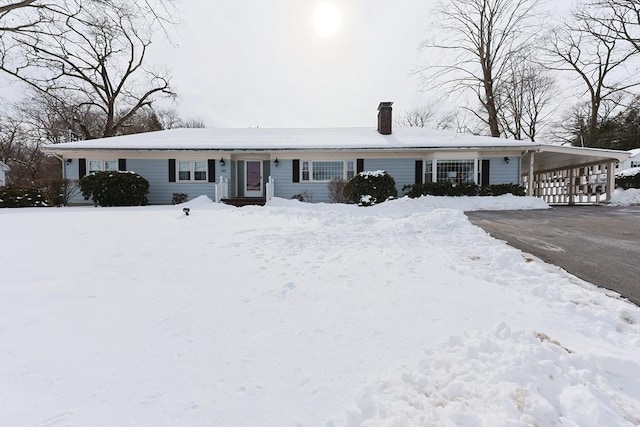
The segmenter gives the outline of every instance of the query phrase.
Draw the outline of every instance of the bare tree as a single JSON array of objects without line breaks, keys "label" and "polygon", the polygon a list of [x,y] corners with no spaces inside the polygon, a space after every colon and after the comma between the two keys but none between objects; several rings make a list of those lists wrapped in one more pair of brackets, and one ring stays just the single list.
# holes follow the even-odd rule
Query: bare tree
[{"label": "bare tree", "polygon": [[517,58],[511,63],[505,80],[501,82],[496,91],[496,97],[499,107],[499,121],[503,134],[507,137],[512,137],[517,140],[527,139],[534,141],[541,125],[554,112],[550,107],[550,103],[554,94],[555,80],[541,67],[533,64],[525,58]]},{"label": "bare tree", "polygon": [[429,122],[435,118],[436,111],[434,105],[428,105],[430,106],[415,107],[401,113],[395,120],[397,126],[402,127],[425,127]]},{"label": "bare tree", "polygon": [[605,26],[596,16],[585,9],[581,9],[573,14],[573,21],[555,29],[550,36],[545,48],[547,55],[546,67],[557,70],[572,72],[581,83],[588,101],[589,111],[588,110],[584,141],[585,146],[594,146],[599,121],[615,108],[640,82],[639,74],[625,70],[625,66],[631,57],[640,53],[637,49],[618,38],[619,31],[610,25],[617,25],[612,21]]},{"label": "bare tree", "polygon": [[78,115],[72,119],[80,123],[82,114],[103,118],[98,132],[84,125],[84,138],[109,137],[119,133],[139,110],[150,107],[158,97],[174,96],[169,84],[168,72],[154,72],[145,68],[144,61],[147,50],[151,43],[152,27],[147,16],[140,16],[139,3],[116,0],[66,0],[52,6],[43,2],[34,2],[24,7],[39,7],[37,22],[25,30],[10,32],[11,38],[9,45],[5,44],[1,54],[0,69],[48,97],[62,104],[73,107]]},{"label": "bare tree", "polygon": [[192,119],[188,119],[180,121],[178,127],[183,128],[206,128],[205,123],[202,119],[198,118],[190,118]]},{"label": "bare tree", "polygon": [[428,40],[423,43],[423,47],[430,54],[430,58],[442,58],[444,53],[450,54],[448,62],[427,65],[421,72],[423,80],[429,88],[451,90],[464,93],[469,92],[474,93],[482,107],[482,114],[470,109],[475,115],[487,125],[492,136],[499,137],[501,133],[498,118],[498,106],[496,102],[496,85],[503,80],[512,57],[521,53],[527,46],[530,41],[530,37],[540,25],[540,20],[536,13],[538,0],[452,0],[440,4],[439,36],[437,40]]},{"label": "bare tree", "polygon": [[42,178],[60,175],[60,164],[56,159],[46,156],[40,149],[42,142],[32,132],[32,128],[19,116],[8,115],[4,110],[0,117],[0,160],[11,167],[7,180],[10,185],[27,185]]},{"label": "bare tree", "polygon": [[592,0],[587,9],[580,10],[578,13],[580,19],[596,21],[603,29],[615,35],[616,38],[630,43],[634,49],[640,52],[640,3],[636,0]]}]

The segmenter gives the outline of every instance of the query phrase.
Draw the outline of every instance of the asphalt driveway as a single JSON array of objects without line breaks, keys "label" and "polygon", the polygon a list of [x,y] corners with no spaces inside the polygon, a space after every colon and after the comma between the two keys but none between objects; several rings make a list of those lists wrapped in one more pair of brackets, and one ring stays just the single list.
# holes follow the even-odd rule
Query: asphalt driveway
[{"label": "asphalt driveway", "polygon": [[640,306],[640,206],[630,207],[588,206],[562,206],[544,210],[510,211],[486,211],[464,212],[472,223],[482,228],[493,236],[525,252],[532,254],[549,263],[559,266],[572,274],[598,286],[613,290]]}]

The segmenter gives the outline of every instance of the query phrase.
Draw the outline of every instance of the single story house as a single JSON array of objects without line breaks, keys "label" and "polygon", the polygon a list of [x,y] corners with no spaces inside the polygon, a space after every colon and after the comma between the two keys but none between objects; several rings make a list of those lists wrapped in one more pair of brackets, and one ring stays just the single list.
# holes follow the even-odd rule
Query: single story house
[{"label": "single story house", "polygon": [[6,184],[6,172],[10,172],[10,167],[1,161],[0,162],[0,187],[5,186]]},{"label": "single story house", "polygon": [[[614,180],[613,167],[628,156],[627,152],[570,147],[461,134],[415,127],[392,129],[392,102],[383,102],[378,106],[378,127],[360,128],[267,129],[260,128],[234,129],[198,128],[170,130],[50,145],[44,148],[62,160],[64,178],[77,179],[91,172],[115,170],[134,170],[150,182],[149,203],[154,204],[170,204],[175,193],[186,193],[190,199],[204,194],[215,200],[241,198],[267,199],[271,197],[291,198],[300,195],[313,202],[330,202],[328,184],[333,179],[349,179],[364,170],[385,170],[395,179],[400,195],[404,185],[417,183],[447,181],[456,183],[473,182],[481,185],[515,183],[527,184],[528,194],[539,196],[552,203],[586,203],[600,200],[603,193],[610,195]],[[590,183],[605,179],[606,185],[598,187],[598,195]]]},{"label": "single story house", "polygon": [[631,150],[627,151],[630,155],[627,159],[622,161],[616,165],[616,173],[628,169],[633,168],[640,167],[640,148],[636,148]]}]

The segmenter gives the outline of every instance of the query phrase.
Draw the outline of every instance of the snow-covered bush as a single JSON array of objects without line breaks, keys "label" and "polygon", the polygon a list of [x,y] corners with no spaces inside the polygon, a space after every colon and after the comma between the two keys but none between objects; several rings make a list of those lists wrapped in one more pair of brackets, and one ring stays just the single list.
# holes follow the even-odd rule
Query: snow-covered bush
[{"label": "snow-covered bush", "polygon": [[106,206],[135,206],[146,205],[149,184],[146,179],[134,172],[122,171],[106,171],[92,173],[81,178],[80,182],[80,186],[82,194],[86,200],[91,199],[95,205]]},{"label": "snow-covered bush", "polygon": [[379,170],[377,171],[369,171],[361,172],[349,181],[345,188],[345,193],[349,200],[361,206],[371,206],[397,197],[397,191],[395,181],[386,171]]},{"label": "snow-covered bush", "polygon": [[45,207],[47,204],[40,188],[34,187],[12,187],[8,186],[6,187],[0,187],[0,208],[29,207]]},{"label": "snow-covered bush", "polygon": [[441,196],[498,196],[506,194],[512,194],[515,196],[525,196],[525,188],[517,184],[498,184],[485,186],[481,187],[474,183],[462,183],[440,182],[434,183],[430,183],[407,185],[402,188],[405,194],[411,198],[416,198],[424,195]]},{"label": "snow-covered bush", "polygon": [[640,188],[640,168],[631,168],[626,170],[625,170],[620,173],[616,174],[615,183],[617,188],[621,188],[625,190],[631,188]]}]

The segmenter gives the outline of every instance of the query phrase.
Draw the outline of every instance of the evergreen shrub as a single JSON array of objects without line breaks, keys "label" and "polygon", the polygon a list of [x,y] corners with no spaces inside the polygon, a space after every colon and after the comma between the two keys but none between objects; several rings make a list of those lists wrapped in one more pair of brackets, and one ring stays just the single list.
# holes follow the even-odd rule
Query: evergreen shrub
[{"label": "evergreen shrub", "polygon": [[349,181],[345,187],[345,193],[350,201],[361,206],[371,206],[397,197],[397,191],[395,181],[386,171],[378,170],[380,171],[369,171],[361,172]]},{"label": "evergreen shrub", "polygon": [[149,183],[145,178],[134,172],[126,171],[103,171],[89,174],[80,179],[80,187],[83,197],[87,200],[91,199],[96,206],[137,206],[146,205],[148,201],[147,196],[149,187]]},{"label": "evergreen shrub", "polygon": [[498,184],[481,187],[474,183],[464,183],[436,182],[434,183],[428,183],[409,185],[404,186],[402,190],[409,198],[416,198],[424,195],[441,196],[497,196],[505,194],[512,194],[516,196],[523,196],[526,194],[524,186],[516,184]]},{"label": "evergreen shrub", "polygon": [[616,188],[621,188],[625,190],[632,188],[640,188],[640,173],[629,176],[616,177],[615,184]]},{"label": "evergreen shrub", "polygon": [[37,187],[15,187],[8,186],[4,187],[0,187],[0,208],[32,207],[47,207],[46,199],[41,189]]}]

